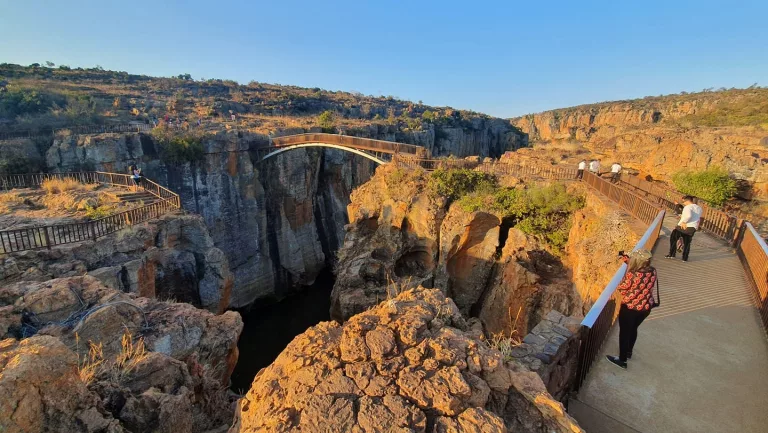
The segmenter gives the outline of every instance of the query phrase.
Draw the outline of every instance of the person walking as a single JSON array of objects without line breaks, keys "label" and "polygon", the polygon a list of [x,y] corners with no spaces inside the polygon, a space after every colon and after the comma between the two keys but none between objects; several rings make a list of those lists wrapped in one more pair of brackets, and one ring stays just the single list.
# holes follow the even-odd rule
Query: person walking
[{"label": "person walking", "polygon": [[622,168],[622,167],[618,162],[614,162],[611,166],[611,177],[610,179],[611,183],[617,183],[620,179],[620,175]]},{"label": "person walking", "polygon": [[[619,356],[605,355],[609,362],[623,369],[627,369],[627,362],[632,356],[634,346],[637,339],[639,326],[651,314],[651,309],[659,305],[658,284],[656,269],[651,266],[652,253],[647,250],[636,250],[623,257],[627,265],[627,270],[618,287],[622,299],[618,319],[620,329],[619,334]],[[654,287],[658,288],[655,296],[653,292]]]},{"label": "person walking", "polygon": [[692,239],[695,233],[698,229],[702,212],[702,208],[694,202],[695,198],[689,195],[683,196],[683,208],[680,219],[677,226],[670,235],[670,248],[669,253],[664,257],[670,259],[675,258],[677,250],[677,243],[680,238],[683,242],[682,259],[683,263],[688,261]]},{"label": "person walking", "polygon": [[586,160],[582,160],[578,163],[577,178],[579,180],[583,179],[584,170],[586,169]]}]

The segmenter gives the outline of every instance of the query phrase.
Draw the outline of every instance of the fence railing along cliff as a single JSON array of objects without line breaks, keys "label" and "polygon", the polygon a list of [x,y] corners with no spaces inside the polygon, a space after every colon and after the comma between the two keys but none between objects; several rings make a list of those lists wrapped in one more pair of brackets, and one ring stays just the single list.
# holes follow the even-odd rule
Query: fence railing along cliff
[{"label": "fence railing along cliff", "polygon": [[[620,295],[617,289],[626,271],[626,264],[622,264],[602,292],[582,321],[580,335],[581,341],[578,361],[577,374],[574,384],[574,391],[578,391],[607,338],[609,332],[617,317],[621,301]],[[584,175],[584,181],[593,188],[599,191],[633,216],[648,224],[648,228],[633,249],[645,249],[652,251],[659,237],[666,211],[662,208],[643,199],[639,196],[615,184],[609,182],[587,171]]]},{"label": "fence railing along cliff", "polygon": [[[180,198],[177,194],[145,178],[142,178],[142,189],[158,198],[156,202],[94,220],[84,222],[38,226],[0,231],[0,254],[45,248],[49,249],[54,246],[92,240],[108,235],[131,225],[147,221],[181,208]],[[39,187],[46,179],[74,179],[82,183],[97,183],[123,187],[133,187],[133,181],[130,175],[101,172],[79,172],[69,173],[28,174],[0,176],[0,188],[5,189],[28,187]]]},{"label": "fence railing along cliff", "polygon": [[10,131],[0,131],[0,140],[7,140],[54,136],[61,133],[68,132],[75,135],[89,134],[112,133],[137,132],[145,132],[152,129],[152,125],[148,124],[132,123],[121,123],[119,124],[91,125],[75,125],[67,127],[57,128],[51,128],[36,130]]}]

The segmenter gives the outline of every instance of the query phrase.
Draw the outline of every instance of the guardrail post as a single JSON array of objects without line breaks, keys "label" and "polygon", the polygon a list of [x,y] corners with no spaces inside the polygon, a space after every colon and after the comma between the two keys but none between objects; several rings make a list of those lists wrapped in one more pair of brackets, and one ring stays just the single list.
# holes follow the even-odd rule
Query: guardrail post
[{"label": "guardrail post", "polygon": [[47,249],[51,250],[51,244],[48,232],[48,227],[43,227],[44,236],[46,244]]}]

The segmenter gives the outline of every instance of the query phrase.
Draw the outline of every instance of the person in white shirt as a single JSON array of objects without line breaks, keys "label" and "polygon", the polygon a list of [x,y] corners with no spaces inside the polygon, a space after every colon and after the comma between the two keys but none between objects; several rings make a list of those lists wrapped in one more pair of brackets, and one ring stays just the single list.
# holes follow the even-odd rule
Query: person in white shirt
[{"label": "person in white shirt", "polygon": [[583,179],[584,170],[586,169],[586,160],[581,160],[578,164],[577,179]]},{"label": "person in white shirt", "polygon": [[678,225],[672,233],[670,239],[670,247],[669,254],[664,257],[672,259],[676,256],[678,239],[682,239],[683,243],[682,259],[684,263],[688,261],[692,239],[699,226],[702,213],[702,209],[699,205],[695,204],[693,196],[688,195],[683,198],[684,207]]},{"label": "person in white shirt", "polygon": [[592,160],[589,165],[589,171],[599,176],[600,164],[601,163],[597,160]]},{"label": "person in white shirt", "polygon": [[614,162],[611,166],[611,182],[616,184],[619,180],[622,167],[618,162]]}]

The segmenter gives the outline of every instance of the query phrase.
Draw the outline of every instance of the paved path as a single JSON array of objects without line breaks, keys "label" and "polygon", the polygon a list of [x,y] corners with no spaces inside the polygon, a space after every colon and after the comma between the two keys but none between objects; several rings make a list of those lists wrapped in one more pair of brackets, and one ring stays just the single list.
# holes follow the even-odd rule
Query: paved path
[{"label": "paved path", "polygon": [[697,233],[694,238],[689,262],[664,259],[669,245],[669,234],[677,220],[670,217],[665,220],[663,232],[654,254],[654,264],[658,270],[662,303],[641,326],[633,357],[627,370],[622,370],[605,361],[605,354],[618,354],[618,324],[612,331],[576,401],[570,401],[569,410],[589,433],[688,433],[723,432],[768,433],[768,343],[757,312],[752,303],[750,290],[742,267],[736,255],[723,243],[704,233]]}]

